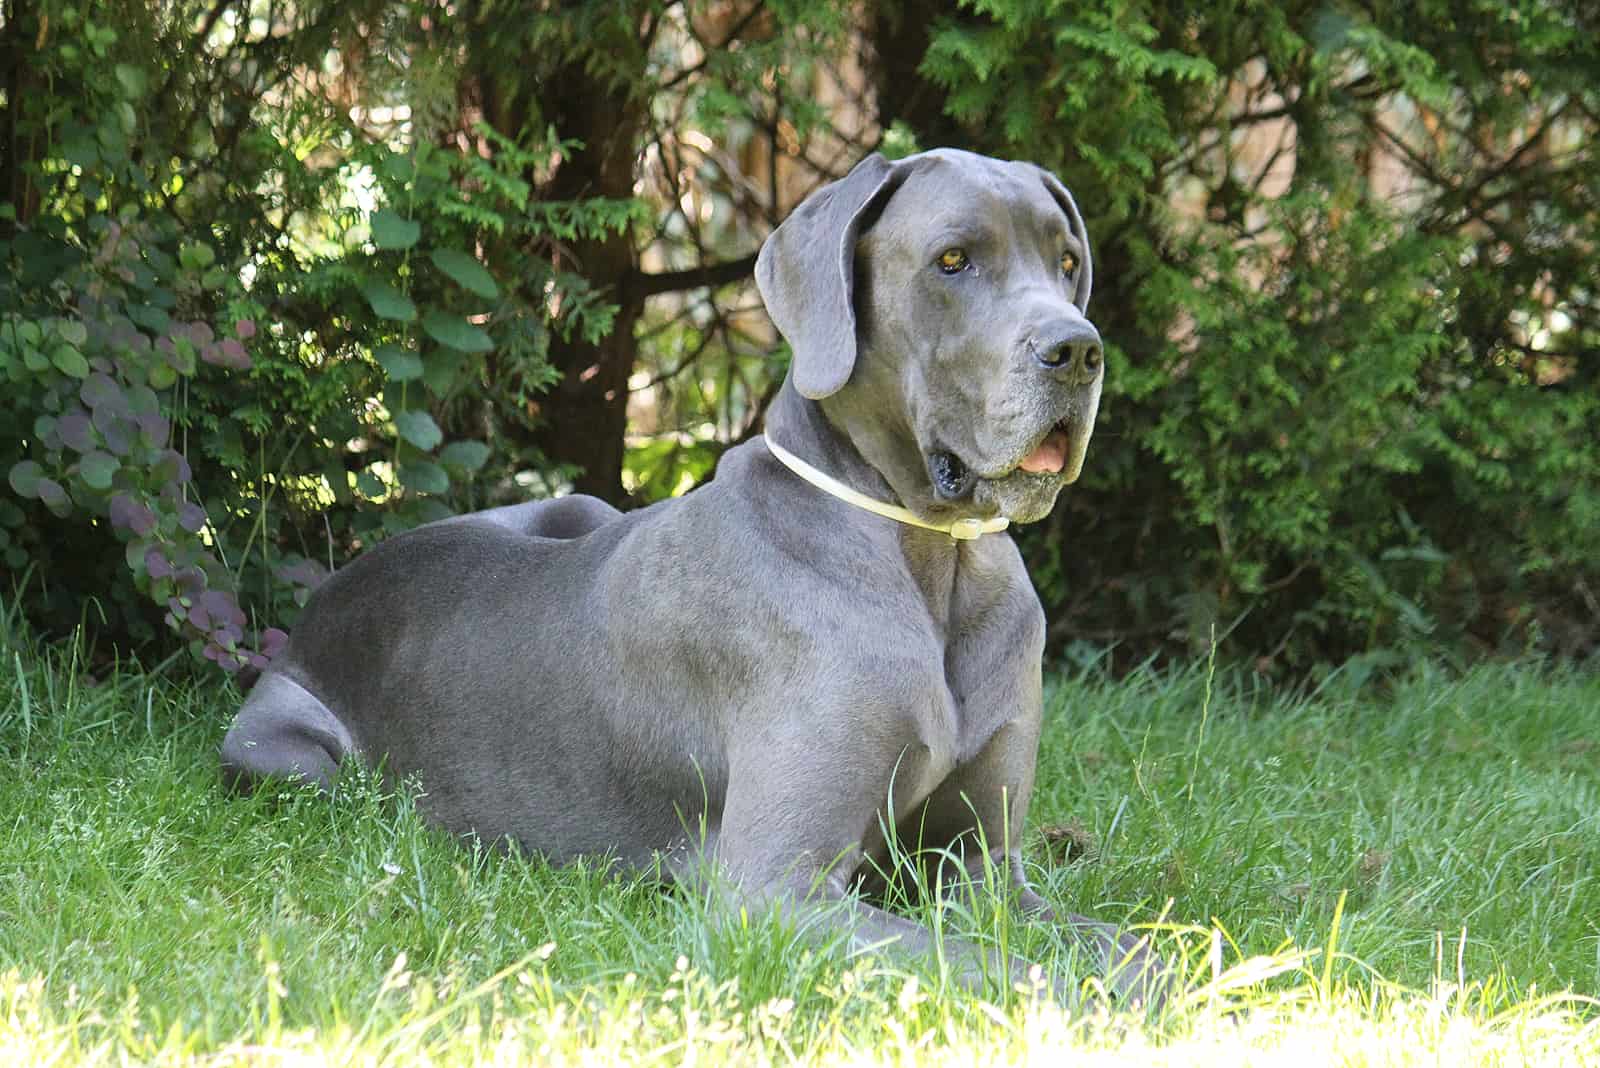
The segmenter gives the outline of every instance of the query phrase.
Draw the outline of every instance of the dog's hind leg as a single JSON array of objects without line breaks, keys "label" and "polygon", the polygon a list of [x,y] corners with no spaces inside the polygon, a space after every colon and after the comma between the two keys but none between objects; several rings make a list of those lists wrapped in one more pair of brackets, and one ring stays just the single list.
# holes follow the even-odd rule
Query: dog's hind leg
[{"label": "dog's hind leg", "polygon": [[338,777],[341,760],[356,747],[349,731],[320,700],[294,681],[280,674],[268,673],[255,686],[223,740],[220,754],[224,783],[244,793],[264,779],[304,780],[331,792]]}]

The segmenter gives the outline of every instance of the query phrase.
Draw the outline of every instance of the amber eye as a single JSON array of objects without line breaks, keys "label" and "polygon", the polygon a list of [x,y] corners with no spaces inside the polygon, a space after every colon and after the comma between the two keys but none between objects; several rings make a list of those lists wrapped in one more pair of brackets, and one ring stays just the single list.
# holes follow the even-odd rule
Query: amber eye
[{"label": "amber eye", "polygon": [[946,274],[956,274],[970,266],[970,262],[964,250],[960,248],[950,248],[941,253],[937,262],[941,271]]},{"label": "amber eye", "polygon": [[1064,273],[1069,276],[1073,275],[1078,269],[1079,263],[1078,257],[1072,252],[1068,251],[1063,253],[1060,262],[1061,268]]}]

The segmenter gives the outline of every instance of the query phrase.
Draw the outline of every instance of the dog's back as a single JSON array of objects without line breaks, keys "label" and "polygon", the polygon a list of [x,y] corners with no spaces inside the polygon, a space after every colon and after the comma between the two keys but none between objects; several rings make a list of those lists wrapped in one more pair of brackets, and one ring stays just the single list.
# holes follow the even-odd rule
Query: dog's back
[{"label": "dog's back", "polygon": [[[678,843],[716,785],[717,760],[691,715],[667,715],[675,689],[628,684],[625,677],[649,673],[645,665],[619,663],[605,612],[573,610],[604,595],[609,561],[632,530],[659,517],[660,507],[624,515],[593,498],[568,497],[455,517],[392,538],[343,568],[318,590],[295,627],[289,646],[248,697],[222,747],[224,775],[242,790],[265,778],[302,778],[331,790],[346,758],[366,759],[393,777],[418,776],[426,793],[421,804],[433,819],[454,832],[515,839],[526,849],[561,859],[585,853],[611,853],[641,865]],[[671,724],[640,739],[633,724]],[[674,751],[700,750],[687,760],[663,760]]]}]

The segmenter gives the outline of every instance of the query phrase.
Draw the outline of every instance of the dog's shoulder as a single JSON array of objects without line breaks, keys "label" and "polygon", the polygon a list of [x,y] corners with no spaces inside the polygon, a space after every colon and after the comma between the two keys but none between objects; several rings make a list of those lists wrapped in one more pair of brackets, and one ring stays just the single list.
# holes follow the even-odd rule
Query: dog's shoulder
[{"label": "dog's shoulder", "polygon": [[586,535],[623,517],[623,513],[601,499],[583,494],[572,494],[564,497],[531,501],[473,512],[443,520],[437,525],[505,531],[525,537],[558,540],[571,540]]}]

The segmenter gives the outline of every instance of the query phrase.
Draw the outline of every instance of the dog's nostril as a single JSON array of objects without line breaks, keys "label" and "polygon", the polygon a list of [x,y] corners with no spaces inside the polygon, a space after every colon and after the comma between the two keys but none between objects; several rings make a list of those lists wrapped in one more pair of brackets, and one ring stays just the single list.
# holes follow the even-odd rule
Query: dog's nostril
[{"label": "dog's nostril", "polygon": [[1052,372],[1065,372],[1074,378],[1085,375],[1094,376],[1098,373],[1104,358],[1101,340],[1096,330],[1086,322],[1061,321],[1041,324],[1038,333],[1027,338],[1026,350],[1036,363]]},{"label": "dog's nostril", "polygon": [[1039,361],[1046,366],[1054,368],[1063,366],[1072,356],[1074,345],[1069,342],[1037,354]]},{"label": "dog's nostril", "polygon": [[1100,346],[1092,343],[1068,342],[1054,348],[1036,354],[1037,358],[1044,366],[1054,369],[1060,368],[1074,362],[1090,372],[1098,370],[1103,358]]}]

